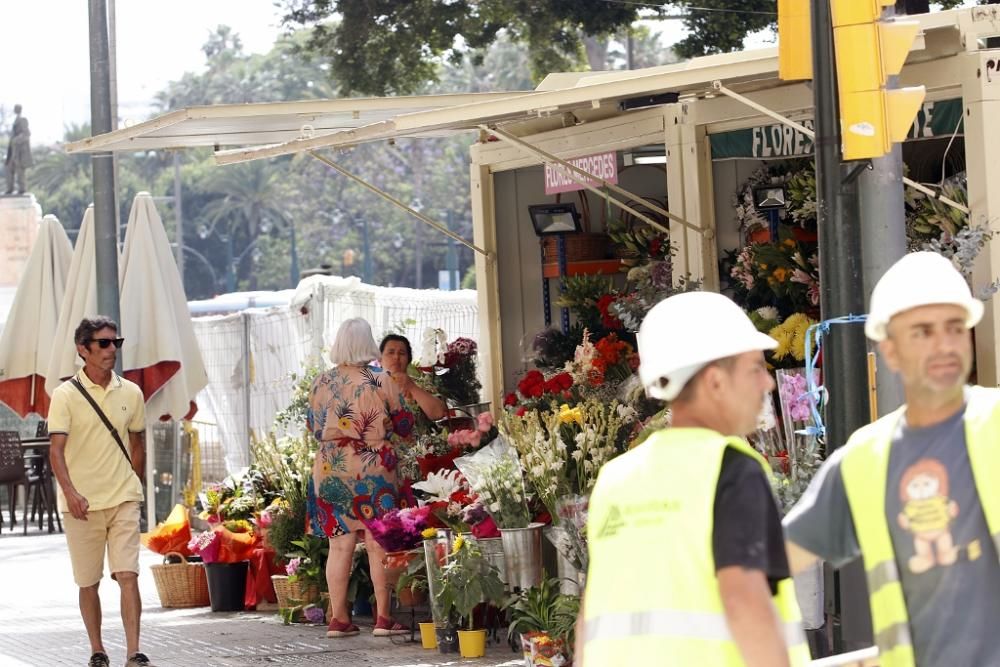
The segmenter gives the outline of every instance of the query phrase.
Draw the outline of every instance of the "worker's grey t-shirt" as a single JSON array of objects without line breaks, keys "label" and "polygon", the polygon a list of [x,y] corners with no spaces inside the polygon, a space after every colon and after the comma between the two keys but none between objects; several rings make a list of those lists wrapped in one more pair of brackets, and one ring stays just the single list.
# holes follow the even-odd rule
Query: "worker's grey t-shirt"
[{"label": "worker's grey t-shirt", "polygon": [[[918,667],[967,667],[1000,666],[1000,568],[997,551],[990,535],[975,487],[964,433],[963,410],[941,423],[925,428],[909,428],[903,419],[895,432],[890,456],[885,509],[909,613]],[[785,519],[787,539],[838,567],[861,555],[839,466],[845,450],[841,448],[824,465],[797,506]]]}]

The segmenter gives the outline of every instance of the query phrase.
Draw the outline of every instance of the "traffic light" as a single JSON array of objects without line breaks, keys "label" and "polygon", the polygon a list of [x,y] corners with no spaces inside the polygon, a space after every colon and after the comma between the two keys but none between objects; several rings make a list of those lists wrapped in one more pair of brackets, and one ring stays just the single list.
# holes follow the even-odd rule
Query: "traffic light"
[{"label": "traffic light", "polygon": [[923,86],[885,90],[887,79],[901,71],[920,25],[915,21],[882,21],[882,8],[894,5],[896,0],[830,0],[834,33],[844,161],[879,157],[891,151],[893,143],[904,141],[926,94]]},{"label": "traffic light", "polygon": [[812,36],[810,6],[812,0],[778,0],[778,18],[779,78],[783,80],[808,80],[813,78],[812,65]]}]

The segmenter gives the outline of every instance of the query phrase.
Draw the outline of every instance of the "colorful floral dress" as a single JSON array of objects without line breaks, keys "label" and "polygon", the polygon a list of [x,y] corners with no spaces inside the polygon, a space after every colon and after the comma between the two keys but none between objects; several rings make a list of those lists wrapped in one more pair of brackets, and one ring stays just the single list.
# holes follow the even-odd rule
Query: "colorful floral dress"
[{"label": "colorful floral dress", "polygon": [[314,463],[307,499],[308,530],[312,535],[334,537],[365,529],[364,523],[402,505],[397,486],[397,446],[411,434],[415,415],[407,408],[398,386],[387,374],[372,368],[343,365],[321,374],[311,387],[307,424],[320,444]]}]

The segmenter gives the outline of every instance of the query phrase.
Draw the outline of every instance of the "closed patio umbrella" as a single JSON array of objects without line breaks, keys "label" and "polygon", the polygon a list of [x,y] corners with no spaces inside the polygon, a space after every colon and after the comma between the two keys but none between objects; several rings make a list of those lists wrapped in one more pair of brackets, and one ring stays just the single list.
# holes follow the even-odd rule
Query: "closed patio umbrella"
[{"label": "closed patio umbrella", "polygon": [[136,195],[130,212],[120,270],[122,327],[125,342],[122,352],[124,375],[142,388],[147,406],[147,418],[191,419],[196,409],[194,398],[207,384],[207,375],[199,346],[195,337],[179,272],[161,219],[148,192]]},{"label": "closed patio umbrella", "polygon": [[54,390],[65,380],[74,375],[83,364],[77,353],[73,338],[76,328],[84,317],[93,317],[100,314],[97,308],[97,281],[95,259],[95,240],[93,228],[94,213],[92,204],[85,212],[74,249],[66,283],[66,287],[53,340],[52,348],[45,376],[45,390],[51,396]]},{"label": "closed patio umbrella", "polygon": [[40,224],[38,234],[16,292],[0,341],[0,400],[22,417],[32,412],[46,417],[49,401],[45,386],[49,362],[74,250],[63,227],[55,216],[45,215]]}]

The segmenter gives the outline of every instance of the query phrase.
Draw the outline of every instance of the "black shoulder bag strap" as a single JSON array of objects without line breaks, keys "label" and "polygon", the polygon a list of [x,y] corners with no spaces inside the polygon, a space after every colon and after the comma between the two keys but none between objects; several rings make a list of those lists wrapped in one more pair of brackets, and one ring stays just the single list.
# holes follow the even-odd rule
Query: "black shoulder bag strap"
[{"label": "black shoulder bag strap", "polygon": [[97,404],[93,398],[76,377],[73,377],[70,381],[88,401],[112,436],[131,467],[132,462],[127,450],[122,441],[119,434],[110,421],[104,412]]}]

